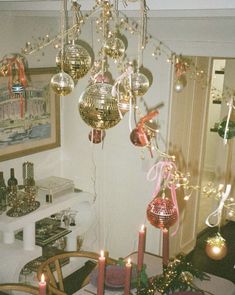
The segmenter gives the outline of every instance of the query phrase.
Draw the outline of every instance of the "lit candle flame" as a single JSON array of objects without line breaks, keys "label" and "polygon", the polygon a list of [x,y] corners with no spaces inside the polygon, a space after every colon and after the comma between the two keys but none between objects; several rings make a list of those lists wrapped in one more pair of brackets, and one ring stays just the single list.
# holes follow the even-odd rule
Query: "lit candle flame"
[{"label": "lit candle flame", "polygon": [[127,263],[129,266],[131,263],[131,258],[128,258]]},{"label": "lit candle flame", "polygon": [[45,277],[43,273],[41,276],[41,283],[45,283]]},{"label": "lit candle flame", "polygon": [[103,259],[104,257],[104,252],[105,251],[101,250],[100,255]]},{"label": "lit candle flame", "polygon": [[144,224],[142,225],[140,230],[143,232],[145,231],[145,225]]}]

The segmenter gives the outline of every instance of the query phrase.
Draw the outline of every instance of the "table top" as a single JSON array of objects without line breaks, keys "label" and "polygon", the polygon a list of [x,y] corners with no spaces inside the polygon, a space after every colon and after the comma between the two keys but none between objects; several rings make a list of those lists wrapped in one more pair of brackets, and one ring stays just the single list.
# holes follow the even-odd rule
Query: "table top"
[{"label": "table top", "polygon": [[[210,280],[208,281],[205,280],[201,281],[199,279],[195,279],[194,282],[197,287],[214,295],[235,295],[235,285],[231,281],[209,274]],[[162,257],[149,253],[145,253],[144,258],[144,262],[146,265],[146,272],[149,277],[157,275],[162,273]],[[81,295],[96,294],[96,287],[91,284],[88,284],[83,288],[72,295]],[[105,295],[123,295],[123,290],[105,290]],[[135,252],[129,255],[133,263],[137,263],[137,253]],[[156,292],[155,295],[161,295],[160,293]],[[135,294],[135,290],[133,290],[133,294]]]}]

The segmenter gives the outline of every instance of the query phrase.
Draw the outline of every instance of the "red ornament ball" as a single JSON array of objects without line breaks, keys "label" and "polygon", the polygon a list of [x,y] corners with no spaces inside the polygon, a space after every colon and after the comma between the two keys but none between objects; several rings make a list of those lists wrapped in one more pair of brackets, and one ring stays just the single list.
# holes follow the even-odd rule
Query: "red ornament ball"
[{"label": "red ornament ball", "polygon": [[172,201],[173,200],[167,199],[169,198],[156,197],[148,204],[147,211],[147,218],[152,225],[158,228],[163,229],[168,228],[176,223],[177,219],[177,211],[175,206]]},{"label": "red ornament ball", "polygon": [[138,128],[134,128],[136,129],[133,129],[130,135],[130,139],[132,143],[136,146],[143,147],[149,144],[150,138],[142,129],[140,131]]},{"label": "red ornament ball", "polygon": [[95,144],[98,144],[102,142],[105,136],[105,131],[97,129],[94,129],[90,131],[89,136],[88,136],[90,141]]}]

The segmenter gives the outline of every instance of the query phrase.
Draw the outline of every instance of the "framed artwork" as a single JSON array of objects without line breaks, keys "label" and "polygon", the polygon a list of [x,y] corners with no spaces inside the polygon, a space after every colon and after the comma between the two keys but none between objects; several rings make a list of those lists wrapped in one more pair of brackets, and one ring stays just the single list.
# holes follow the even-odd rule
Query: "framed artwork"
[{"label": "framed artwork", "polygon": [[[56,73],[56,68],[34,68],[32,69],[27,69],[26,75],[27,85],[19,94],[17,91],[17,82],[11,82],[12,88],[9,87],[9,77],[0,77],[0,161],[2,161],[24,156],[50,149],[60,146],[60,97],[51,90],[49,83],[52,75]],[[14,86],[16,91],[11,92]]]}]

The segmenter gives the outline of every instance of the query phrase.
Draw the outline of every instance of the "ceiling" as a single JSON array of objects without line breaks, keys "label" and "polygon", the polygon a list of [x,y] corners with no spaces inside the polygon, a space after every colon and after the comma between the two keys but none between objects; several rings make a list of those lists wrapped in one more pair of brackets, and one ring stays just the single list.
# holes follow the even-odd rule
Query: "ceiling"
[{"label": "ceiling", "polygon": [[[164,0],[146,0],[149,8],[149,16],[152,17],[158,16],[159,17],[210,17],[231,16],[235,16],[235,0],[179,0],[181,1],[171,0],[166,1]],[[51,12],[60,10],[61,1],[67,1],[69,9],[72,0],[6,0],[0,0],[0,12],[9,11],[33,11],[31,12],[40,11]],[[139,0],[125,0],[129,3],[126,9],[125,7],[125,11],[130,14],[135,14],[139,9]],[[78,3],[81,4],[82,10],[90,10],[95,3],[95,0],[77,0]],[[120,6],[119,4],[120,9],[123,9],[122,0],[119,0]],[[115,0],[111,0],[112,3]]]}]

